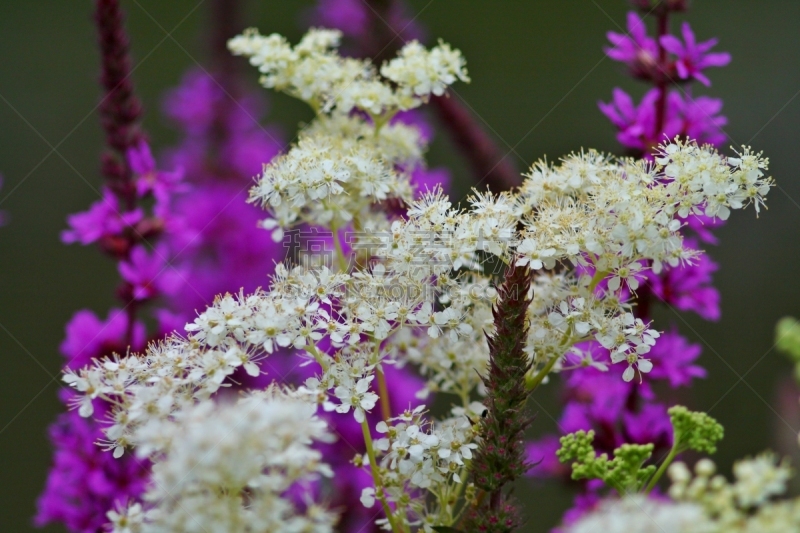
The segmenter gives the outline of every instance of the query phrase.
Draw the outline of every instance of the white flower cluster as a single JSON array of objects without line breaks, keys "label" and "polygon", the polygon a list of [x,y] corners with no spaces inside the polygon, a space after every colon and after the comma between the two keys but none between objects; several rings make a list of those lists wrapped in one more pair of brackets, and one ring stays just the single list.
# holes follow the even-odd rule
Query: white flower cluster
[{"label": "white flower cluster", "polygon": [[342,37],[338,30],[311,29],[296,46],[292,47],[283,36],[276,34],[262,36],[253,28],[229,41],[228,45],[233,54],[249,57],[250,63],[262,72],[261,83],[266,87],[285,92],[310,104],[316,109],[328,112],[334,110],[344,115],[357,108],[374,116],[415,108],[428,100],[431,95],[442,95],[447,87],[458,80],[469,81],[464,60],[460,52],[443,43],[429,51],[416,41],[409,42],[399,52],[398,56],[381,67],[380,72],[367,60],[341,57],[336,50]]},{"label": "white flower cluster", "polygon": [[[420,406],[388,420],[379,422],[376,428],[378,433],[384,436],[374,442],[374,452],[379,456],[382,484],[381,491],[388,502],[408,508],[411,512],[396,512],[396,519],[410,526],[429,525],[442,525],[441,520],[448,524],[456,509],[456,501],[447,496],[463,492],[463,477],[472,458],[472,450],[477,448],[477,426],[471,420],[478,420],[483,409],[482,404],[474,403],[466,408],[454,408],[452,417],[436,423],[425,419],[425,406]],[[367,507],[374,507],[376,500],[376,492],[374,488],[364,488],[360,500]],[[424,493],[416,489],[424,489],[438,498],[432,509]]]},{"label": "white flower cluster", "polygon": [[334,513],[310,501],[300,509],[284,494],[293,485],[310,482],[320,475],[333,475],[328,466],[321,462],[321,452],[310,447],[314,441],[331,441],[325,422],[316,417],[314,404],[274,389],[246,397],[235,404],[218,405],[208,400],[181,411],[173,420],[154,423],[140,428],[137,433],[137,455],[154,460],[153,473],[142,503],[130,504],[126,510],[108,512],[115,533],[158,533],[224,531],[228,533],[249,533],[259,531],[276,531],[304,533],[332,532],[337,518]]},{"label": "white flower cluster", "polygon": [[564,529],[564,533],[714,533],[721,532],[705,517],[702,506],[691,503],[675,503],[653,500],[641,495],[633,495],[618,499],[606,500],[595,510],[582,517],[575,523]]},{"label": "white flower cluster", "polygon": [[406,202],[414,196],[409,181],[411,172],[418,164],[422,143],[417,130],[402,124],[385,125],[375,136],[375,129],[361,118],[335,116],[321,118],[300,135],[298,142],[284,155],[278,156],[265,166],[256,186],[251,189],[250,200],[267,208],[273,217],[263,223],[267,229],[275,229],[274,238],[281,241],[284,230],[299,222],[342,228],[357,216],[364,216],[372,206],[389,198]]},{"label": "white flower cluster", "polygon": [[558,262],[568,261],[576,265],[590,265],[602,272],[629,281],[638,268],[632,264],[644,260],[650,261],[654,271],[659,272],[664,263],[674,266],[691,258],[692,254],[682,246],[680,217],[701,213],[726,219],[730,209],[739,209],[753,202],[757,211],[772,184],[763,174],[769,162],[745,147],[738,158],[725,158],[709,147],[678,140],[661,147],[655,165],[642,161],[626,160],[614,161],[594,151],[568,156],[559,167],[536,164],[521,189],[522,221],[525,226],[518,249],[521,264],[530,264],[532,268],[552,268]]},{"label": "white flower cluster", "polygon": [[677,501],[694,503],[702,506],[707,517],[714,522],[717,531],[736,533],[800,533],[800,499],[774,499],[785,494],[792,472],[785,460],[779,464],[772,453],[765,453],[756,457],[743,460],[734,465],[733,472],[735,481],[731,484],[722,475],[716,475],[716,467],[710,459],[702,459],[695,466],[694,477],[684,463],[674,463],[667,472],[672,483],[668,494]]},{"label": "white flower cluster", "polygon": [[[251,190],[250,200],[266,207],[272,217],[263,222],[264,227],[273,230],[274,239],[280,240],[285,229],[299,222],[342,228],[357,218],[364,222],[378,203],[390,199],[406,204],[414,196],[409,181],[410,173],[422,164],[423,140],[415,128],[390,121],[398,111],[411,109],[427,101],[431,94],[442,95],[447,87],[458,80],[469,81],[461,53],[442,43],[429,51],[415,41],[405,45],[397,57],[378,70],[370,61],[341,57],[336,50],[342,35],[336,30],[311,29],[294,48],[280,35],[261,36],[256,30],[250,30],[228,42],[232,53],[246,56],[263,73],[262,83],[267,87],[283,91],[310,104],[318,115],[287,154],[278,157],[265,167],[256,187]],[[368,118],[354,110],[364,111]]]}]

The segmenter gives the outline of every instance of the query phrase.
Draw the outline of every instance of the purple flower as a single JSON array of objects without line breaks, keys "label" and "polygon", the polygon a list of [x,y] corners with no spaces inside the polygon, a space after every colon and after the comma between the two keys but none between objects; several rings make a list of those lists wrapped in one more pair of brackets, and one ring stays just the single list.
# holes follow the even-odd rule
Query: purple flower
[{"label": "purple flower", "polygon": [[[127,350],[126,341],[128,318],[124,310],[116,309],[111,309],[105,321],[101,320],[91,310],[81,310],[75,313],[65,328],[65,338],[60,346],[60,351],[68,360],[64,367],[72,369],[79,369],[89,364],[91,359],[109,355],[114,352],[123,353]],[[145,327],[141,322],[137,322],[133,328],[130,348],[134,351],[143,348],[145,343]]]},{"label": "purple flower", "polygon": [[[424,31],[407,12],[407,4],[401,1],[377,3],[372,7],[362,0],[319,0],[317,4],[312,10],[309,18],[312,26],[319,26],[340,29],[346,36],[360,40],[361,49],[365,47],[370,50],[361,50],[376,55],[391,40],[397,39],[400,43],[415,40],[424,41]],[[384,33],[384,40],[375,39],[375,33]],[[371,28],[374,23],[378,28]]]},{"label": "purple flower", "polygon": [[119,504],[138,497],[142,494],[149,477],[149,462],[137,459],[132,453],[115,460],[111,453],[94,444],[103,437],[99,424],[93,420],[81,418],[77,411],[69,411],[60,415],[57,420],[50,428],[50,438],[55,450],[52,467],[48,475],[45,488],[37,503],[38,512],[34,519],[36,526],[42,526],[54,522],[61,522],[71,531],[79,533],[96,533],[103,530],[107,521],[106,512]]},{"label": "purple flower", "polygon": [[85,246],[106,237],[117,237],[126,229],[133,226],[143,218],[143,213],[141,209],[137,209],[124,213],[120,212],[118,200],[115,194],[109,188],[103,188],[101,199],[91,205],[89,210],[68,216],[67,221],[70,229],[62,231],[61,236],[62,243],[68,244],[79,242]]},{"label": "purple flower", "polygon": [[208,134],[218,115],[216,106],[226,97],[224,93],[215,82],[213,78],[201,70],[191,70],[184,75],[180,85],[167,93],[164,99],[162,109],[165,116],[176,122],[187,135],[194,136]]},{"label": "purple flower", "polygon": [[694,99],[687,95],[682,101],[681,111],[683,122],[683,134],[701,144],[710,144],[716,146],[722,145],[727,140],[727,135],[721,130],[727,123],[727,118],[719,114],[724,104],[721,99],[702,96]]},{"label": "purple flower", "polygon": [[703,214],[691,214],[686,218],[681,220],[686,226],[694,232],[701,241],[710,244],[717,244],[718,240],[710,230],[724,225],[725,221],[717,217],[709,217]]},{"label": "purple flower", "polygon": [[167,172],[157,170],[155,161],[148,143],[141,140],[137,145],[128,149],[126,156],[129,166],[136,176],[136,184],[137,194],[142,197],[151,192],[158,202],[166,202],[172,194],[186,190],[185,185],[181,183],[183,179],[183,171]]},{"label": "purple flower", "polygon": [[182,277],[181,273],[167,261],[167,247],[161,244],[154,247],[152,253],[148,253],[142,245],[133,246],[128,261],[119,262],[118,269],[120,276],[131,285],[132,297],[137,300],[144,300],[153,298],[161,294],[173,294],[180,286]]},{"label": "purple flower", "polygon": [[[705,254],[701,254],[693,263],[666,268],[659,276],[649,272],[650,285],[655,295],[665,303],[683,311],[693,311],[705,319],[713,321],[719,320],[721,314],[719,305],[720,295],[716,288],[712,286],[714,272],[718,269],[718,265]],[[685,239],[685,247],[696,249],[698,244],[692,239]]]},{"label": "purple flower", "polygon": [[618,129],[617,140],[626,147],[647,153],[651,150],[653,146],[667,138],[672,138],[681,132],[681,120],[679,114],[681,102],[679,96],[674,93],[670,94],[667,100],[667,109],[663,131],[656,132],[656,107],[661,91],[657,88],[653,88],[645,94],[638,106],[634,104],[633,100],[626,92],[616,87],[613,91],[613,99],[610,103],[598,102],[600,109]]},{"label": "purple flower", "polygon": [[669,52],[677,56],[675,64],[678,75],[681,79],[688,79],[693,78],[707,86],[711,85],[710,80],[703,74],[703,70],[710,67],[721,67],[726,65],[731,61],[730,53],[709,53],[707,52],[717,44],[718,39],[712,39],[698,44],[688,22],[684,22],[682,26],[683,44],[679,38],[672,35],[665,35],[660,38],[661,45]]},{"label": "purple flower", "polygon": [[655,40],[647,35],[647,28],[645,23],[636,12],[629,12],[627,16],[627,23],[628,35],[611,32],[607,32],[607,37],[613,46],[604,48],[606,55],[610,58],[628,65],[633,75],[639,77],[648,77],[656,67],[658,60],[658,47]]},{"label": "purple flower", "polygon": [[640,444],[652,443],[656,446],[668,447],[672,444],[670,419],[665,405],[658,403],[647,403],[643,404],[637,412],[626,412],[623,416],[624,431],[627,436],[624,442]]},{"label": "purple flower", "polygon": [[700,345],[690,343],[674,329],[663,333],[656,344],[648,354],[654,365],[649,377],[652,379],[667,380],[672,388],[690,386],[693,379],[706,377],[706,370],[694,364],[703,350]]},{"label": "purple flower", "polygon": [[361,0],[320,0],[314,10],[312,17],[313,24],[331,28],[335,28],[350,36],[361,36],[368,30],[369,16],[367,5]]},{"label": "purple flower", "polygon": [[556,453],[560,446],[560,441],[556,436],[548,435],[537,441],[528,443],[526,448],[527,452],[527,459],[533,466],[527,471],[526,475],[530,477],[557,477],[563,475],[568,471],[568,467],[562,464],[557,457]]}]

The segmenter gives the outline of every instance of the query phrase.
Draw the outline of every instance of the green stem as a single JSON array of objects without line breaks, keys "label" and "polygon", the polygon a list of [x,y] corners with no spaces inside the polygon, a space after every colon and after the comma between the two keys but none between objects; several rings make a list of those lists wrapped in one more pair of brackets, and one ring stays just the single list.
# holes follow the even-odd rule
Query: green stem
[{"label": "green stem", "polygon": [[312,355],[317,363],[322,367],[323,371],[327,370],[328,366],[328,363],[325,358],[316,347],[315,345],[311,344],[307,344],[304,348],[306,352]]},{"label": "green stem", "polygon": [[526,379],[526,386],[528,390],[534,390],[552,370],[557,362],[560,358],[560,356],[553,356],[544,368],[531,379]]},{"label": "green stem", "polygon": [[589,291],[592,293],[597,286],[609,273],[609,271],[604,271],[597,269],[590,283],[589,287]]},{"label": "green stem", "polygon": [[678,445],[679,440],[676,435],[675,441],[669,453],[658,469],[650,480],[645,490],[646,493],[649,494],[663,475],[676,456],[679,452]]},{"label": "green stem", "polygon": [[388,421],[391,417],[391,405],[389,395],[389,391],[384,374],[381,368],[377,368],[377,378],[380,400],[382,417],[384,421]]},{"label": "green stem", "polygon": [[376,495],[381,503],[386,516],[393,532],[399,533],[392,513],[385,496],[382,481],[378,467],[373,445],[370,429],[366,417],[361,423],[363,436],[366,447],[373,479],[376,491]]},{"label": "green stem", "polygon": [[347,271],[347,264],[342,247],[339,237],[338,232],[338,228],[335,226],[331,226],[332,233],[333,237],[333,241],[337,257],[339,268],[341,272],[346,273]]}]

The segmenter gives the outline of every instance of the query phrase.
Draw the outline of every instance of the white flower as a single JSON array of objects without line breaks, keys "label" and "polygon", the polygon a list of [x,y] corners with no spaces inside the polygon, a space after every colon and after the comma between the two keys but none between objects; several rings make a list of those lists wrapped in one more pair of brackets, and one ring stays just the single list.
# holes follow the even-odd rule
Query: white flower
[{"label": "white flower", "polygon": [[368,412],[375,406],[379,398],[378,395],[369,390],[371,382],[375,376],[367,376],[369,377],[359,379],[354,383],[341,384],[334,389],[335,396],[340,400],[340,405],[336,406],[335,410],[339,413],[348,413],[353,407],[355,420],[360,423],[365,420],[365,411]]},{"label": "white flower", "polygon": [[367,508],[372,508],[375,504],[376,499],[375,496],[375,490],[372,486],[363,488],[361,493],[360,500],[363,506]]}]

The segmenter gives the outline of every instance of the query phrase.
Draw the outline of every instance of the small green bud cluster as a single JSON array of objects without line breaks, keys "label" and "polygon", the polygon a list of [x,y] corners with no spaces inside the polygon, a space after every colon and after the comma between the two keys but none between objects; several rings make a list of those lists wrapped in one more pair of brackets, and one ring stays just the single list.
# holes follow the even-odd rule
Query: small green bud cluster
[{"label": "small green bud cluster", "polygon": [[700,452],[711,454],[716,453],[716,443],[724,437],[724,428],[714,419],[705,413],[690,411],[682,406],[674,406],[668,411],[673,428],[674,436],[674,447],[678,453],[689,449]]},{"label": "small green bud cluster", "polygon": [[594,431],[585,432],[580,431],[561,437],[561,447],[557,454],[560,462],[575,461],[572,465],[572,478],[576,480],[585,479],[599,479],[615,489],[621,494],[640,491],[656,470],[655,465],[643,466],[651,457],[654,445],[625,444],[615,449],[613,459],[609,459],[607,454],[597,455],[592,444],[594,437]]}]

